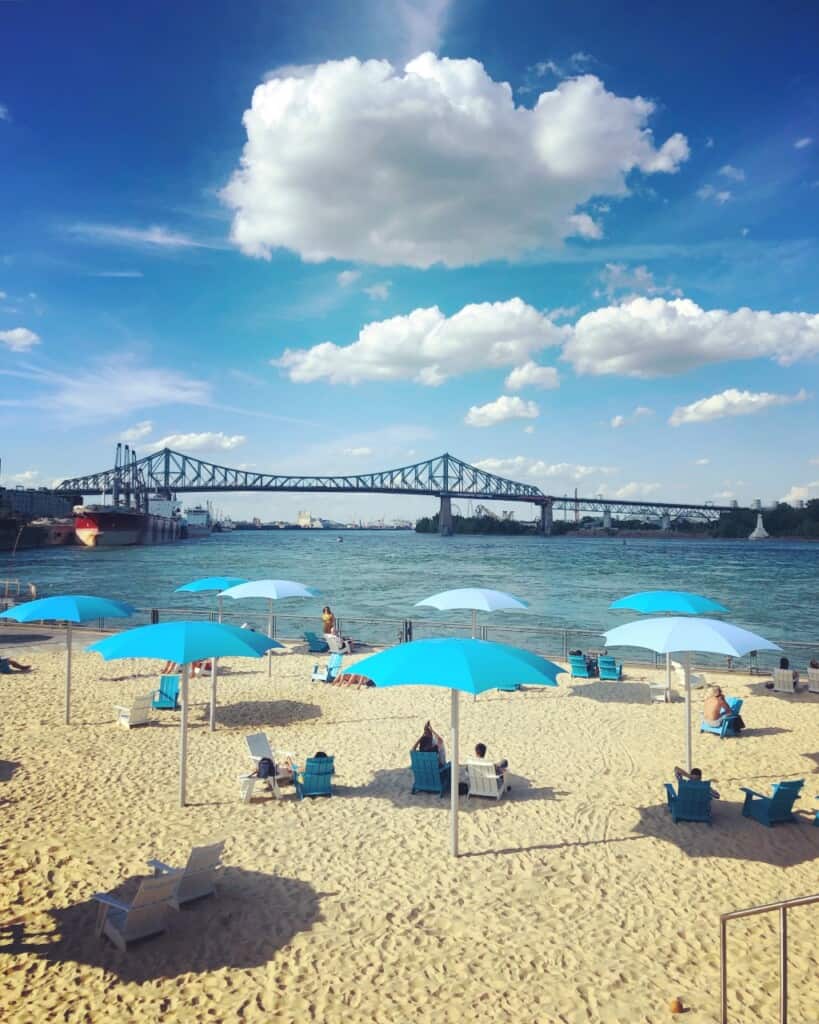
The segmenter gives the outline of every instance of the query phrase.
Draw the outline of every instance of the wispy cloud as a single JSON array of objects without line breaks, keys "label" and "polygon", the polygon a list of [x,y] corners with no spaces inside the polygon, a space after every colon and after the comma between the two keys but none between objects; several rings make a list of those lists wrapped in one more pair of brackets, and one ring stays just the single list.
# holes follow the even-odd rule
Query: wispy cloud
[{"label": "wispy cloud", "polygon": [[126,270],[122,271],[108,271],[90,272],[88,276],[100,278],[125,279],[135,279],[144,277],[143,271],[135,270]]},{"label": "wispy cloud", "polygon": [[730,164],[725,164],[718,170],[718,174],[731,180],[739,182],[744,181],[746,176],[744,170],[741,169]]},{"label": "wispy cloud", "polygon": [[119,435],[120,440],[126,442],[134,442],[143,440],[153,432],[153,422],[150,420],[145,420],[121,431]]},{"label": "wispy cloud", "polygon": [[166,448],[176,449],[185,452],[220,451],[230,451],[244,444],[247,439],[244,435],[227,435],[223,432],[194,432],[169,434],[147,445],[155,450]]},{"label": "wispy cloud", "polygon": [[0,121],[10,121],[10,114],[8,108],[5,104],[0,104]]},{"label": "wispy cloud", "polygon": [[146,228],[107,224],[81,222],[68,226],[68,234],[93,243],[168,250],[195,249],[214,249],[225,248],[223,244],[198,240],[187,234],[175,231],[160,225],[153,225]]},{"label": "wispy cloud", "polygon": [[694,402],[686,406],[677,407],[668,421],[673,427],[685,424],[708,422],[722,418],[755,414],[775,406],[787,405],[804,401],[809,397],[804,389],[793,395],[762,392],[758,393],[730,388],[722,392]]},{"label": "wispy cloud", "polygon": [[361,290],[372,300],[384,301],[389,297],[392,281],[377,282],[370,286],[365,287]]},{"label": "wispy cloud", "polygon": [[813,141],[812,137],[805,136],[800,138],[794,142],[794,148],[800,150],[798,149],[803,149],[811,145]]},{"label": "wispy cloud", "polygon": [[732,199],[734,194],[729,190],[718,190],[712,184],[707,184],[696,190],[697,197],[703,200],[712,200],[719,205],[723,205]]}]

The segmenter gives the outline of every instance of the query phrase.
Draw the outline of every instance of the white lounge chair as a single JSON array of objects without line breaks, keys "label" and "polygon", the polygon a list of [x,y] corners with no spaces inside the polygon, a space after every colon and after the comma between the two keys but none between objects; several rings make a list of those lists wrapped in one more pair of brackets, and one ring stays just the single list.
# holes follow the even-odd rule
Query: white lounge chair
[{"label": "white lounge chair", "polygon": [[177,880],[177,888],[169,902],[174,909],[179,910],[182,904],[213,894],[215,890],[215,883],[221,870],[221,856],[225,844],[225,840],[208,846],[192,847],[185,869],[176,869],[156,859],[149,860],[147,865],[154,870],[155,877],[174,875]]},{"label": "white lounge chair", "polygon": [[[684,666],[678,662],[672,661],[673,678],[676,685],[680,692],[685,692],[685,677]],[[697,689],[701,689],[709,685],[704,675],[692,672],[690,672],[690,685],[692,690]]]},{"label": "white lounge chair", "polygon": [[808,667],[807,671],[808,683],[808,688],[811,693],[819,693],[819,669]]},{"label": "white lounge chair", "polygon": [[777,668],[773,670],[773,688],[775,692],[789,693],[791,694],[795,693],[795,686],[792,669]]},{"label": "white lounge chair", "polygon": [[468,784],[467,799],[473,796],[479,796],[500,800],[506,789],[503,774],[497,771],[493,762],[484,759],[468,760],[465,764],[467,770]]},{"label": "white lounge chair", "polygon": [[179,880],[175,875],[164,875],[156,878],[143,879],[133,901],[127,904],[109,894],[97,893],[92,898],[100,904],[96,926],[96,935],[104,934],[124,953],[129,942],[165,932],[171,900]]},{"label": "white lounge chair", "polygon": [[114,705],[117,715],[117,723],[127,728],[148,724],[153,694],[134,697],[130,706]]},{"label": "white lounge chair", "polygon": [[269,776],[264,779],[259,779],[255,772],[261,759],[268,758],[275,763],[289,759],[295,761],[295,753],[283,751],[274,752],[270,746],[266,733],[258,733],[245,736],[249,754],[254,763],[254,773],[239,775],[242,801],[249,802],[253,794],[256,781],[263,781],[279,800],[285,795],[281,790],[281,784],[294,784],[291,776]]}]

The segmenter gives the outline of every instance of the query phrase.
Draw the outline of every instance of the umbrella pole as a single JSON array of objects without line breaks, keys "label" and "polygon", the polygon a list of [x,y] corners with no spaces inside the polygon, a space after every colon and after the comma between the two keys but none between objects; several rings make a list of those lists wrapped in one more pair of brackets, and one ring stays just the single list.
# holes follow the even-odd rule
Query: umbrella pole
[{"label": "umbrella pole", "polygon": [[223,607],[222,602],[223,600],[221,594],[217,596],[218,618],[218,623],[222,624],[223,616]]},{"label": "umbrella pole", "polygon": [[182,667],[181,692],[180,755],[179,788],[179,797],[180,807],[184,807],[186,803],[186,771],[187,749],[187,731],[188,697],[189,664],[185,663]]},{"label": "umbrella pole", "polygon": [[474,608],[472,611],[472,639],[477,638],[477,612]]},{"label": "umbrella pole", "polygon": [[212,657],[211,662],[211,687],[209,717],[209,728],[211,732],[215,731],[216,719],[216,705],[217,683],[217,663],[218,659]]},{"label": "umbrella pole", "polygon": [[[269,602],[268,637],[272,639],[273,625],[273,601],[272,598]],[[272,676],[272,649],[267,651],[268,657],[268,675],[270,679]]]},{"label": "umbrella pole", "polygon": [[666,699],[670,701],[671,683],[671,657],[670,652],[666,652]]},{"label": "umbrella pole", "polygon": [[65,723],[70,725],[70,706],[71,684],[72,643],[72,624],[69,620],[67,624],[66,643],[66,673],[65,696]]},{"label": "umbrella pole", "polygon": [[451,689],[451,744],[450,755],[451,773],[450,777],[451,799],[450,843],[452,856],[459,856],[458,839],[459,782],[459,690]]},{"label": "umbrella pole", "polygon": [[690,670],[690,653],[686,652],[684,659],[685,691],[686,715],[686,770],[689,774],[692,769],[692,726],[691,703]]}]

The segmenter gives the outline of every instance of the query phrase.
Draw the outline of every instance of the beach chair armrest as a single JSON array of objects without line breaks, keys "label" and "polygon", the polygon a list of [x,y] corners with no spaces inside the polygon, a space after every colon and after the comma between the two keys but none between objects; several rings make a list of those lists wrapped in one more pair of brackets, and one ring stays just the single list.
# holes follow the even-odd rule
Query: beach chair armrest
[{"label": "beach chair armrest", "polygon": [[179,870],[156,859],[147,860],[147,866],[153,869],[155,875],[168,874]]},{"label": "beach chair armrest", "polygon": [[130,905],[125,903],[106,893],[94,893],[92,899],[111,908],[126,912],[130,909]]},{"label": "beach chair armrest", "polygon": [[765,795],[746,787],[739,787],[746,795],[746,800],[755,797],[761,799],[766,799]]},{"label": "beach chair armrest", "polygon": [[114,710],[118,712],[129,712],[130,714],[131,709],[129,706],[117,705],[113,705]]},{"label": "beach chair armrest", "polygon": [[670,806],[673,801],[677,799],[677,795],[672,784],[665,782],[664,785],[669,806]]}]

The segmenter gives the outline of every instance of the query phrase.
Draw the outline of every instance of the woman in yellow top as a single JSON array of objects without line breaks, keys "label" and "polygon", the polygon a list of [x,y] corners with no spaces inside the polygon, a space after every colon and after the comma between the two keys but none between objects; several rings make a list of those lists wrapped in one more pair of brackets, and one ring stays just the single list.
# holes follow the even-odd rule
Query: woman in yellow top
[{"label": "woman in yellow top", "polygon": [[333,632],[335,625],[335,618],[329,606],[324,606],[322,613],[323,634],[328,634]]}]

